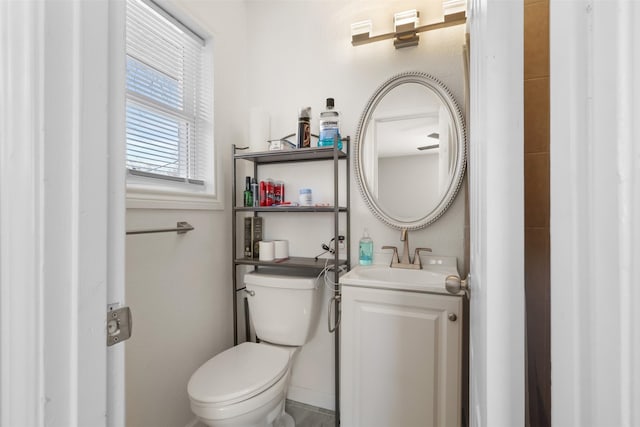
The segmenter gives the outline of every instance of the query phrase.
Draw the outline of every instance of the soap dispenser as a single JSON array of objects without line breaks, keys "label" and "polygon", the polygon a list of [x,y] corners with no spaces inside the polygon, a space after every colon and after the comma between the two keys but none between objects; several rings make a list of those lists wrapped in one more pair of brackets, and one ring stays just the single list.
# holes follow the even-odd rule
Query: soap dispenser
[{"label": "soap dispenser", "polygon": [[373,258],[373,242],[368,233],[367,229],[365,227],[362,238],[360,239],[359,246],[359,265],[371,265]]}]

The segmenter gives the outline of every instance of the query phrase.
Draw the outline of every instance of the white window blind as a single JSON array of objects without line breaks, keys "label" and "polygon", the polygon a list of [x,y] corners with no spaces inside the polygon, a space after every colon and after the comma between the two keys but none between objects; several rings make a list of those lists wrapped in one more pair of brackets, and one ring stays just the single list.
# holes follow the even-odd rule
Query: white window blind
[{"label": "white window blind", "polygon": [[171,180],[200,185],[204,184],[206,170],[204,157],[207,153],[204,126],[207,121],[206,101],[203,80],[203,65],[204,43],[202,39],[150,0],[127,0],[126,35],[126,166],[131,174]]}]

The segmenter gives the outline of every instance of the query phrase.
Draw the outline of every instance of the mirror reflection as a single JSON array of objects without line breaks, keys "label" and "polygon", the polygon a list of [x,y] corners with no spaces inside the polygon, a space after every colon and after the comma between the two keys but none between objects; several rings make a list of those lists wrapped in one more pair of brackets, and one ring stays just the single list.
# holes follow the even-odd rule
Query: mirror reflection
[{"label": "mirror reflection", "polygon": [[459,109],[446,89],[439,87],[439,83],[420,73],[406,73],[386,82],[371,99],[362,117],[356,143],[356,160],[361,189],[371,209],[384,221],[399,228],[420,228],[437,219],[446,209],[457,192],[464,169],[464,130]]},{"label": "mirror reflection", "polygon": [[[387,214],[402,221],[414,221],[419,219],[436,206],[448,187],[453,171],[453,160],[455,156],[455,146],[451,148],[451,117],[436,95],[424,86],[416,83],[408,83],[396,87],[387,93],[377,106],[369,121],[364,135],[366,142],[363,147],[363,156],[367,160],[363,171],[369,191]],[[407,197],[407,192],[398,190],[405,186],[421,189],[412,197]]]}]

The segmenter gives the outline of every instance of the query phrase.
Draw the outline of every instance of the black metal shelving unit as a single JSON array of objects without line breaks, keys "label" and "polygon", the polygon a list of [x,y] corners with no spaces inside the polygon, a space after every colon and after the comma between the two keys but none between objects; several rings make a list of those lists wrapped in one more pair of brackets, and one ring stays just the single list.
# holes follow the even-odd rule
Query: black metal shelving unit
[{"label": "black metal shelving unit", "polygon": [[[350,226],[350,165],[348,151],[340,151],[335,143],[333,147],[323,147],[276,151],[250,152],[233,144],[232,149],[232,178],[232,250],[233,258],[232,273],[234,346],[238,343],[237,295],[239,291],[237,284],[238,266],[245,265],[260,267],[298,268],[315,270],[319,272],[327,265],[345,266],[349,270],[351,263]],[[237,214],[251,212],[255,217],[259,213],[299,213],[303,214],[324,213],[334,213],[334,240],[338,242],[341,212],[346,216],[346,259],[339,259],[339,250],[335,251],[333,259],[320,259],[301,257],[291,257],[285,260],[271,261],[261,261],[257,259],[238,257],[237,238]],[[332,163],[333,175],[333,206],[310,207],[302,206],[254,207],[237,207],[237,160],[245,160],[253,163],[253,176],[257,178],[259,165],[284,163],[325,161]],[[340,368],[339,359],[340,328],[339,327],[340,303],[339,268],[333,268],[335,284],[333,302],[335,306],[333,319],[335,327],[334,336],[335,358],[335,411],[336,427],[338,427],[340,422],[339,389]],[[346,177],[343,186],[346,193],[346,206],[339,206],[340,185],[338,172],[341,160],[345,163]],[[350,136],[342,139],[348,149],[350,146]]]}]

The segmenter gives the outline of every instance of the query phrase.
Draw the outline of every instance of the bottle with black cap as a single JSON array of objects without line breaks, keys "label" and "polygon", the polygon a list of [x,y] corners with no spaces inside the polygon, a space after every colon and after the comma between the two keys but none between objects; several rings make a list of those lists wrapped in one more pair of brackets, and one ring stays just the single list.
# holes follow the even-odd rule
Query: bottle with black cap
[{"label": "bottle with black cap", "polygon": [[297,139],[297,148],[311,148],[311,132],[310,125],[311,111],[311,107],[300,108],[298,116]]}]

